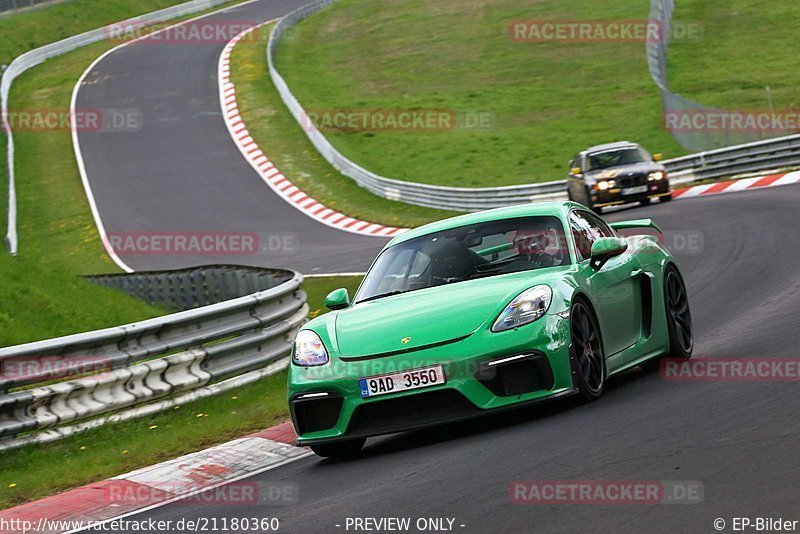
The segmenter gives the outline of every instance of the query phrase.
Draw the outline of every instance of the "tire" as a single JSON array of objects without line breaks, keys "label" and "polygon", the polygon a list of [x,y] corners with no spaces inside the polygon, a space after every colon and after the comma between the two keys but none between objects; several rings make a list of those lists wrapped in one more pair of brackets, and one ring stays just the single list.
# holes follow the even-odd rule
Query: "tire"
[{"label": "tire", "polygon": [[642,206],[646,206],[651,204],[651,200],[648,196],[640,201],[640,203]]},{"label": "tire", "polygon": [[342,458],[354,456],[360,451],[366,442],[365,438],[351,440],[331,443],[327,444],[311,445],[310,448],[316,455],[327,458]]},{"label": "tire", "polygon": [[674,358],[682,358],[687,359],[691,358],[693,350],[693,326],[687,291],[681,275],[673,265],[669,265],[665,271],[665,304],[669,337],[669,349],[667,356]]},{"label": "tire", "polygon": [[571,344],[572,372],[573,384],[582,398],[586,401],[593,401],[598,399],[603,392],[607,374],[600,330],[594,313],[587,303],[581,299],[576,299],[572,306],[570,313],[571,333]]},{"label": "tire", "polygon": [[669,195],[668,195],[660,197],[660,202],[668,202],[672,201],[673,198],[671,194]]},{"label": "tire", "polygon": [[640,366],[646,370],[651,371],[658,369],[662,358],[690,359],[693,351],[693,330],[691,312],[684,282],[676,267],[668,264],[664,274],[664,292],[665,314],[669,344],[667,352],[663,355],[648,361]]}]

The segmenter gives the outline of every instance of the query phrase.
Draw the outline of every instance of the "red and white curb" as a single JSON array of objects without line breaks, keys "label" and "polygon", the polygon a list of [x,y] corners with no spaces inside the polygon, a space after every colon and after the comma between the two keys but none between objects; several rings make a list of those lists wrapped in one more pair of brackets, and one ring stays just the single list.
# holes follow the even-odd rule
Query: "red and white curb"
[{"label": "red and white curb", "polygon": [[220,57],[218,68],[218,79],[222,112],[228,129],[234,141],[244,157],[272,190],[292,205],[308,216],[326,225],[342,230],[362,235],[385,237],[393,237],[408,230],[403,228],[389,227],[352,218],[323,205],[298,188],[278,170],[259,147],[250,134],[238,110],[235,86],[230,79],[230,56],[236,44],[254,30],[269,22],[245,30],[233,38],[225,47]]},{"label": "red and white curb", "polygon": [[672,199],[683,199],[749,190],[762,188],[779,186],[800,183],[800,170],[783,174],[776,174],[760,177],[747,178],[725,182],[701,185],[673,190],[672,195]]},{"label": "red and white curb", "polygon": [[[294,446],[296,436],[291,423],[287,422],[258,433],[169,461],[33,502],[0,511],[0,525],[5,525],[0,532],[20,533],[23,525],[27,526],[30,532],[44,533],[75,532],[107,522],[142,512],[197,495],[200,503],[216,503],[229,498],[232,505],[253,504],[253,486],[237,488],[228,495],[208,497],[208,492],[305,457],[312,454],[310,450]],[[250,501],[242,501],[242,495]]]}]

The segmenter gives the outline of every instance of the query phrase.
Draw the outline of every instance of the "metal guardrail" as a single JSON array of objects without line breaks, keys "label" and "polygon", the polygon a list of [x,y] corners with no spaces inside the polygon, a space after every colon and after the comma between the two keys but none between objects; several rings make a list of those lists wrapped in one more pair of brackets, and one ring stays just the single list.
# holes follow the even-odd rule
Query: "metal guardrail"
[{"label": "metal guardrail", "polygon": [[[275,286],[248,295],[137,323],[0,349],[0,450],[37,440],[36,435],[20,435],[111,414],[119,410],[135,408],[200,388],[225,390],[224,382],[240,385],[244,375],[263,376],[265,368],[281,370],[290,352],[293,336],[308,314],[305,294],[300,288],[303,276],[291,271],[266,270],[259,282]],[[197,281],[196,269],[168,273],[131,275],[141,279],[146,276],[170,276]],[[252,284],[258,269],[242,268]],[[203,283],[192,286],[195,292],[202,293]]]},{"label": "metal guardrail", "polygon": [[[465,211],[475,211],[534,201],[565,199],[566,182],[561,180],[535,184],[489,188],[469,188],[434,186],[382,177],[360,166],[343,155],[315,128],[312,121],[306,120],[307,114],[275,66],[274,55],[281,39],[292,26],[336,1],[334,0],[317,0],[292,12],[277,23],[270,36],[267,52],[270,76],[284,103],[320,154],[339,171],[376,195],[389,199],[427,207]],[[662,162],[670,173],[677,173],[676,184],[754,171],[794,166],[800,163],[800,134],[703,152]],[[666,53],[668,40],[648,41],[647,54],[651,74],[664,95],[664,109],[708,109],[669,91],[666,86]],[[651,0],[651,19],[660,21],[668,35],[675,0]],[[725,140],[729,145],[735,138],[729,136]],[[717,138],[708,142],[712,144],[719,143]]]},{"label": "metal guardrail", "polygon": [[85,277],[96,284],[117,289],[152,305],[161,306],[174,311],[182,311],[201,307],[271,289],[288,280],[286,270],[228,265],[203,265],[205,266],[169,271],[139,271],[127,274],[108,274]]},{"label": "metal guardrail", "polygon": [[792,168],[800,165],[800,134],[749,143],[701,152],[669,160],[663,162],[671,174],[681,173],[692,179],[688,181],[702,180],[742,174],[760,171]]},{"label": "metal guardrail", "polygon": [[[17,254],[18,242],[16,212],[16,199],[13,134],[8,119],[8,107],[11,85],[16,78],[29,69],[40,64],[46,60],[95,42],[100,41],[108,35],[108,30],[115,25],[107,26],[76,35],[22,54],[11,63],[3,74],[0,84],[0,111],[2,115],[2,126],[7,138],[8,184],[8,202],[6,243],[11,254]],[[122,24],[149,24],[161,22],[205,10],[223,3],[228,0],[193,0],[188,2],[150,13],[124,21]]]}]

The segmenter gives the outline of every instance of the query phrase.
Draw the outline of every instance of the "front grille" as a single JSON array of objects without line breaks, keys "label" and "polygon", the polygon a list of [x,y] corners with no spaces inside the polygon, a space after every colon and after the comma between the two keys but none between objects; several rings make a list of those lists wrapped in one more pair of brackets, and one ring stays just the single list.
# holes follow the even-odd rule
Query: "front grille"
[{"label": "front grille", "polygon": [[643,185],[647,184],[647,175],[639,173],[634,174],[631,176],[626,173],[622,173],[616,177],[617,186],[625,188],[636,186]]},{"label": "front grille", "polygon": [[370,402],[362,404],[355,410],[348,433],[367,434],[377,434],[399,431],[420,426],[431,425],[476,414],[480,410],[454,389],[443,389],[435,391],[390,399]]},{"label": "front grille", "polygon": [[318,397],[306,399],[296,399],[291,402],[291,408],[298,436],[306,433],[330,429],[335,426],[338,420],[343,402],[342,397],[331,396],[326,397]]}]

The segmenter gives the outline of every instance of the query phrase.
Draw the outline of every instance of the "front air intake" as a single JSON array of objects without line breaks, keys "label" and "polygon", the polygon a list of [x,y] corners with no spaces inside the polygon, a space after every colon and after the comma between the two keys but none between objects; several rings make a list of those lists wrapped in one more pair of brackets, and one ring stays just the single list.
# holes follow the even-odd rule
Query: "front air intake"
[{"label": "front air intake", "polygon": [[540,353],[532,353],[512,356],[482,363],[474,377],[495,395],[501,397],[510,397],[542,390],[551,390],[554,385],[554,377],[547,357]]}]

